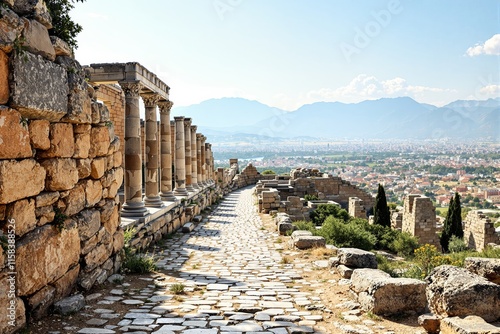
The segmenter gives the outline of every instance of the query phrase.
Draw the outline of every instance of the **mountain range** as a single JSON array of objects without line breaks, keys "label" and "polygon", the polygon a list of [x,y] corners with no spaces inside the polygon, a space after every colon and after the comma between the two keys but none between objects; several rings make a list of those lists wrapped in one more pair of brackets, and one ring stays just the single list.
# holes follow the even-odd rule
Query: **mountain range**
[{"label": "mountain range", "polygon": [[458,100],[442,107],[420,103],[409,97],[399,97],[364,101],[359,103],[321,102],[305,105],[294,111],[286,111],[254,101],[241,98],[225,98],[208,100],[195,105],[173,108],[172,112],[174,116],[181,115],[192,118],[200,131],[217,139],[230,138],[261,137],[271,139],[306,137],[328,139],[473,139],[500,140],[500,98],[481,101],[469,100]]}]

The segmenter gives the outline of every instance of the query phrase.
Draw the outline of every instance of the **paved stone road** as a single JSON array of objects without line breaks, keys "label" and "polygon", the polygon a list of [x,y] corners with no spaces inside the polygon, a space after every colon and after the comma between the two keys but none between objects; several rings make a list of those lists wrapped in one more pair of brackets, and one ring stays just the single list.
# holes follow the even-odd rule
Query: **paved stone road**
[{"label": "paved stone road", "polygon": [[[262,224],[253,204],[252,188],[232,192],[209,216],[208,222],[200,223],[193,232],[183,235],[177,234],[159,254],[158,268],[167,274],[157,278],[146,288],[130,294],[126,286],[113,289],[110,296],[95,296],[101,300],[97,303],[103,308],[95,308],[86,328],[73,328],[78,333],[170,333],[201,334],[266,333],[272,334],[323,333],[315,325],[323,317],[304,310],[309,306],[319,302],[319,297],[286,286],[302,277],[291,265],[284,264],[275,244],[276,236],[262,228]],[[183,300],[171,293],[170,288],[175,283],[184,285],[186,291],[203,290],[203,293],[190,294]],[[120,303],[130,308],[124,316],[116,313],[105,304]],[[116,325],[110,325],[109,319],[120,320]]]}]

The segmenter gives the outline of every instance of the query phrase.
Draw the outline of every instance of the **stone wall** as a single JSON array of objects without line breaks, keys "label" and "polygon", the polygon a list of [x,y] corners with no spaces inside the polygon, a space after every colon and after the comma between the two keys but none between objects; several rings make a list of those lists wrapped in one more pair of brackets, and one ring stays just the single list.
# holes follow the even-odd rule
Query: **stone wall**
[{"label": "stone wall", "polygon": [[[124,108],[125,110],[125,100],[122,89],[118,86],[110,85],[99,85],[96,89],[96,96],[98,100],[103,102],[109,110],[110,116],[110,120],[114,125],[115,135],[119,138],[121,143],[124,143],[125,129]],[[124,148],[121,144],[120,151],[124,154]]]},{"label": "stone wall", "polygon": [[123,232],[120,227],[119,204],[117,192],[122,183],[123,173],[119,139],[115,136],[108,109],[97,101],[94,89],[87,84],[80,64],[72,58],[71,51],[63,41],[49,35],[51,20],[43,1],[16,1],[0,7],[0,227],[4,236],[0,250],[0,291],[12,291],[0,294],[0,305],[13,305],[12,313],[0,311],[0,333],[10,333],[24,325],[27,315],[36,318],[42,316],[53,303],[68,295],[76,285],[85,290],[103,281],[120,267],[120,254],[123,244]]},{"label": "stone wall", "polygon": [[440,249],[440,245],[438,235],[437,233],[435,208],[430,198],[419,195],[412,194],[407,196],[404,201],[404,207],[402,223],[402,231],[407,232],[414,236],[418,237],[420,244],[429,244],[434,245]]},{"label": "stone wall", "polygon": [[480,211],[475,210],[469,212],[464,222],[464,242],[470,249],[474,249],[478,251],[482,251],[490,243],[496,244],[500,244],[500,235],[495,232],[494,222],[491,221],[490,218],[485,215]]},{"label": "stone wall", "polygon": [[242,188],[247,186],[256,184],[259,180],[270,180],[275,178],[275,175],[264,175],[260,174],[254,166],[250,162],[239,174],[235,175],[233,181],[236,188]]}]

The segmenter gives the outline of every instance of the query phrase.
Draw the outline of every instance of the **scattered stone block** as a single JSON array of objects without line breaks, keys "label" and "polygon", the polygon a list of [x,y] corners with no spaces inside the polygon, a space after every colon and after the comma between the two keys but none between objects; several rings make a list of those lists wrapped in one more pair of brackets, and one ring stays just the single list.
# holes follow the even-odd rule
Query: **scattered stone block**
[{"label": "scattered stone block", "polygon": [[339,274],[342,278],[349,279],[351,278],[353,271],[353,269],[341,264],[336,267],[336,268]]},{"label": "scattered stone block", "polygon": [[470,272],[466,269],[448,265],[444,265],[434,268],[426,279],[428,284],[427,291],[427,298],[431,312],[442,317],[477,315],[489,322],[495,321],[500,318],[500,286],[488,281],[485,278]]},{"label": "scattered stone block", "polygon": [[64,68],[39,56],[34,55],[26,51],[23,55],[15,54],[11,59],[11,79],[10,83],[11,95],[11,106],[19,111],[23,117],[31,119],[45,119],[53,122],[58,121],[67,113],[68,99],[68,93],[67,74]]},{"label": "scattered stone block", "polygon": [[500,285],[500,259],[488,258],[476,258],[472,257],[470,258],[466,258],[464,263],[464,267],[471,272],[478,275],[483,277],[492,282]]},{"label": "scattered stone block", "polygon": [[363,309],[379,315],[389,315],[400,314],[410,312],[423,312],[426,308],[427,303],[426,296],[426,283],[415,279],[403,278],[392,278],[389,274],[377,269],[355,269],[351,277],[351,288],[358,296],[358,301]]},{"label": "scattered stone block", "polygon": [[193,222],[201,222],[203,220],[203,216],[199,215],[196,215],[195,217],[194,215]]},{"label": "scattered stone block", "polygon": [[[9,60],[8,56],[4,52],[0,50],[0,104],[5,104],[8,102],[9,96],[9,84],[8,80],[9,72]],[[1,18],[0,20],[0,25],[1,23]],[[1,38],[0,36],[0,40],[1,42]]]},{"label": "scattered stone block", "polygon": [[288,235],[286,234],[290,232],[288,231],[293,231],[297,228],[291,223],[285,222],[282,222],[278,223],[278,230],[280,235]]},{"label": "scattered stone block", "polygon": [[339,259],[339,263],[349,267],[356,268],[368,268],[377,269],[377,262],[375,254],[370,252],[355,248],[339,248],[337,251],[337,255]]},{"label": "scattered stone block", "polygon": [[[6,204],[16,200],[37,195],[44,189],[46,173],[45,169],[33,159],[25,159],[20,161],[10,160],[6,160],[0,161],[0,204]],[[21,188],[20,184],[24,185]]]},{"label": "scattered stone block", "polygon": [[445,318],[441,322],[441,334],[500,334],[500,327],[490,324],[480,317],[476,316],[468,316],[464,318],[456,317]]},{"label": "scattered stone block", "polygon": [[23,17],[24,25],[23,35],[24,39],[23,46],[28,51],[34,54],[39,55],[51,61],[55,61],[55,51],[51,41],[49,35],[47,28],[39,22],[35,20],[30,20]]},{"label": "scattered stone block", "polygon": [[431,314],[423,314],[418,317],[418,324],[423,327],[426,331],[428,333],[432,334],[436,334],[440,332],[440,318],[435,315]]},{"label": "scattered stone block", "polygon": [[182,228],[182,232],[185,233],[189,233],[193,231],[195,227],[194,223],[190,222],[186,223],[185,223]]},{"label": "scattered stone block", "polygon": [[324,247],[326,243],[324,238],[320,236],[304,236],[304,235],[293,239],[293,242],[294,246],[300,249],[307,249],[317,247]]},{"label": "scattered stone block", "polygon": [[337,257],[330,257],[328,261],[329,261],[330,268],[331,268],[335,267],[339,265],[339,258]]},{"label": "scattered stone block", "polygon": [[62,300],[54,304],[54,311],[59,314],[63,315],[67,315],[75,313],[82,309],[85,305],[85,299],[82,294],[79,294],[65,298]]}]

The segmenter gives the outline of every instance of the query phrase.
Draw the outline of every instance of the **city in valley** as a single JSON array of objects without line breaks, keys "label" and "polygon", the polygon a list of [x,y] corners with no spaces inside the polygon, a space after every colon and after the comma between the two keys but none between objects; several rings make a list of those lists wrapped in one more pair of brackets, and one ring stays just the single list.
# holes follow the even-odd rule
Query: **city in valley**
[{"label": "city in valley", "polygon": [[314,141],[288,140],[253,145],[214,143],[216,164],[220,167],[228,167],[229,157],[238,156],[241,168],[251,163],[261,172],[271,170],[278,174],[285,174],[298,167],[316,168],[323,172],[342,178],[374,195],[376,194],[378,184],[383,184],[389,201],[401,205],[405,194],[420,194],[430,197],[436,206],[438,214],[444,214],[452,195],[456,192],[460,194],[463,207],[471,209],[485,209],[493,216],[498,217],[500,206],[500,161],[499,142],[473,141],[461,142],[442,140],[438,141],[384,140],[354,140],[334,141],[320,140]]}]

